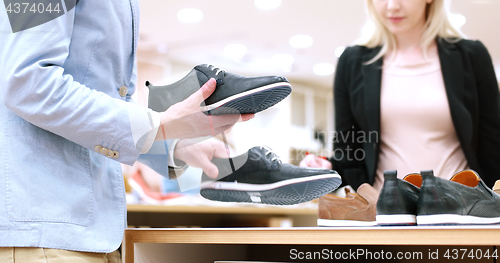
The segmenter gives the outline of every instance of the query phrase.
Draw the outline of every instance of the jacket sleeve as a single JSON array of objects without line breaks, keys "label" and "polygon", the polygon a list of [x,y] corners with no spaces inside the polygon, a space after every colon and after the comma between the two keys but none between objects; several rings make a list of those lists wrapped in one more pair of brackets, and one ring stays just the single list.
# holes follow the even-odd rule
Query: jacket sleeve
[{"label": "jacket sleeve", "polygon": [[69,47],[71,43],[75,15],[74,9],[56,19],[33,28],[12,34],[8,19],[0,20],[0,56],[3,60],[0,64],[0,100],[7,108],[26,121],[40,128],[53,133],[93,151],[100,145],[119,152],[119,156],[115,159],[120,162],[131,165],[135,162],[141,151],[147,151],[147,147],[142,147],[153,142],[151,136],[159,124],[153,120],[159,120],[157,114],[145,107],[114,98],[107,94],[95,90],[96,87],[88,87],[75,81],[71,75],[64,73],[63,65],[69,54]]},{"label": "jacket sleeve", "polygon": [[485,46],[480,41],[475,42],[473,67],[477,91],[479,110],[479,120],[477,150],[477,156],[482,178],[489,187],[493,187],[496,180],[500,179],[500,95],[499,88],[491,58]]},{"label": "jacket sleeve", "polygon": [[363,150],[363,145],[357,141],[356,135],[359,134],[360,128],[355,118],[351,105],[351,100],[349,90],[351,83],[351,79],[353,68],[351,64],[356,61],[355,56],[357,55],[353,47],[349,47],[343,53],[339,59],[337,66],[334,82],[335,131],[333,145],[333,156],[330,160],[334,169],[342,176],[343,185],[351,185],[355,190],[363,183],[367,182],[366,166],[363,160],[358,160],[353,156],[357,149]]}]

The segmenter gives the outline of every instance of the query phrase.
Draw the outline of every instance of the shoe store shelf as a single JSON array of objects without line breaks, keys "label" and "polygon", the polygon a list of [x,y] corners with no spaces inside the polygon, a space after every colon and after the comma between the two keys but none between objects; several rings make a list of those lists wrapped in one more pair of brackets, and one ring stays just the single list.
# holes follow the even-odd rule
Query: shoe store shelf
[{"label": "shoe store shelf", "polygon": [[157,228],[174,227],[255,227],[284,226],[303,227],[316,226],[316,222],[318,217],[318,211],[317,204],[313,204],[281,207],[250,205],[215,206],[163,205],[128,204],[127,209],[128,223],[129,227],[153,227]]},{"label": "shoe store shelf", "polygon": [[151,262],[178,262],[213,262],[217,260],[248,260],[249,251],[255,251],[255,246],[261,246],[259,250],[264,248],[278,251],[284,245],[300,246],[305,245],[310,248],[316,246],[320,248],[327,246],[337,247],[337,245],[398,246],[414,245],[421,246],[495,246],[500,245],[500,227],[488,226],[446,226],[432,227],[416,226],[414,227],[361,227],[339,228],[314,227],[306,228],[235,228],[143,229],[126,229],[125,234],[123,248],[124,263]]},{"label": "shoe store shelf", "polygon": [[223,206],[219,207],[209,206],[170,206],[148,205],[133,205],[129,204],[127,207],[127,212],[147,212],[170,213],[216,213],[239,214],[245,213],[260,214],[275,214],[298,215],[317,215],[317,207],[307,208],[285,208],[277,207],[277,208],[266,206],[267,207],[244,206]]}]

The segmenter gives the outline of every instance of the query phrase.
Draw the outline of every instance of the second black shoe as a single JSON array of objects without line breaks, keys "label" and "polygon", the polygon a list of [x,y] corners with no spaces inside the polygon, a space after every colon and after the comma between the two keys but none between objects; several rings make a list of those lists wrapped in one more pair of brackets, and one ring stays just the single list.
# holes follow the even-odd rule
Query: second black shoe
[{"label": "second black shoe", "polygon": [[421,172],[423,179],[418,205],[417,218],[418,225],[436,225],[459,224],[500,224],[500,195],[491,190],[482,180],[476,172],[472,170],[465,170],[455,174],[450,180],[447,180],[434,176],[433,171],[425,171]]},{"label": "second black shoe", "polygon": [[377,212],[376,219],[378,225],[416,225],[417,205],[419,194],[419,187],[421,182],[421,178],[419,174],[409,174],[402,180],[397,178],[397,170],[386,170],[384,173],[384,184],[380,192],[376,207]]},{"label": "second black shoe", "polygon": [[184,100],[197,91],[212,77],[216,80],[217,86],[212,95],[205,100],[205,105],[201,105],[202,111],[212,115],[257,113],[274,105],[288,96],[292,91],[290,83],[285,77],[275,76],[247,77],[227,72],[211,65],[203,64],[195,67],[182,79],[172,84],[163,86],[154,86],[149,82],[145,82],[149,89],[148,107],[155,111],[160,112],[167,110],[171,105]]},{"label": "second black shoe", "polygon": [[279,159],[276,154],[266,147],[253,147],[245,154],[229,159],[213,159],[212,162],[219,168],[219,175],[217,179],[211,179],[204,173],[202,177],[202,185],[200,189],[200,194],[205,198],[210,200],[228,202],[240,202],[279,205],[291,205],[306,202],[318,198],[335,190],[341,183],[341,177],[334,170],[314,168],[305,168],[283,163]]}]

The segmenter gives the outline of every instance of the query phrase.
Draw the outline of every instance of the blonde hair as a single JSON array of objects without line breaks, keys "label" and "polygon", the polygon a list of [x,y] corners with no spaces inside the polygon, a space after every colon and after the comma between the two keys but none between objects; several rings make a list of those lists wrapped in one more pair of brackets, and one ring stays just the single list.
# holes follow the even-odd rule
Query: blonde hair
[{"label": "blonde hair", "polygon": [[[425,57],[427,49],[437,37],[438,37],[450,42],[455,42],[466,37],[459,29],[458,29],[453,26],[449,19],[449,0],[433,0],[428,6],[427,4],[425,30],[422,36],[420,45]],[[380,19],[373,4],[373,0],[366,0],[366,10],[371,21],[375,25],[372,31],[363,39],[358,40],[356,44],[372,48],[381,46],[380,52],[373,58],[366,63],[368,64],[373,63],[386,54],[389,50],[397,48],[396,40],[394,36],[385,26]]]}]

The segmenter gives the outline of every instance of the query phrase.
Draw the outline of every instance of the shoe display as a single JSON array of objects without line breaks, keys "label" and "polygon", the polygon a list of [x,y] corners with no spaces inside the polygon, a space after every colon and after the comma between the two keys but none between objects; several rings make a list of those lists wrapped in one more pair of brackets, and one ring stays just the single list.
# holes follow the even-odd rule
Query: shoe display
[{"label": "shoe display", "polygon": [[357,190],[357,193],[352,193],[349,188],[345,188],[346,198],[336,196],[332,194],[328,194],[319,198],[318,211],[319,218],[317,221],[318,226],[376,226],[376,205],[379,194],[377,190],[367,183],[363,183]]},{"label": "shoe display", "polygon": [[423,181],[418,202],[417,221],[418,225],[436,225],[459,224],[500,224],[500,195],[496,193],[487,186],[476,172],[472,170],[465,170],[455,174],[450,180],[447,180],[434,176],[433,171],[426,171],[422,172]]},{"label": "shoe display", "polygon": [[205,105],[201,105],[202,111],[212,115],[231,114],[238,113],[242,114],[251,113],[256,113],[271,107],[285,98],[292,92],[291,85],[285,77],[275,76],[247,77],[227,72],[211,65],[203,64],[195,67],[182,79],[172,84],[163,86],[154,86],[149,82],[145,82],[149,89],[149,96],[148,107],[155,111],[160,112],[167,110],[170,106],[187,98],[194,93],[212,77],[216,80],[217,86],[212,95],[205,100]]},{"label": "shoe display", "polygon": [[279,205],[291,205],[306,202],[318,198],[335,190],[341,183],[341,177],[333,170],[325,169],[300,167],[289,164],[283,163],[273,151],[266,147],[253,147],[246,153],[236,157],[227,159],[214,158],[212,161],[219,169],[219,175],[217,179],[210,179],[207,175],[203,173],[202,178],[202,185],[200,189],[200,194],[205,198],[210,200],[228,202],[240,202]]},{"label": "shoe display", "polygon": [[393,170],[386,170],[384,173],[384,184],[380,192],[376,207],[377,214],[376,219],[378,225],[416,225],[417,206],[420,190],[418,186],[421,181],[421,178],[419,174],[409,174],[402,180],[397,178],[397,171]]}]

